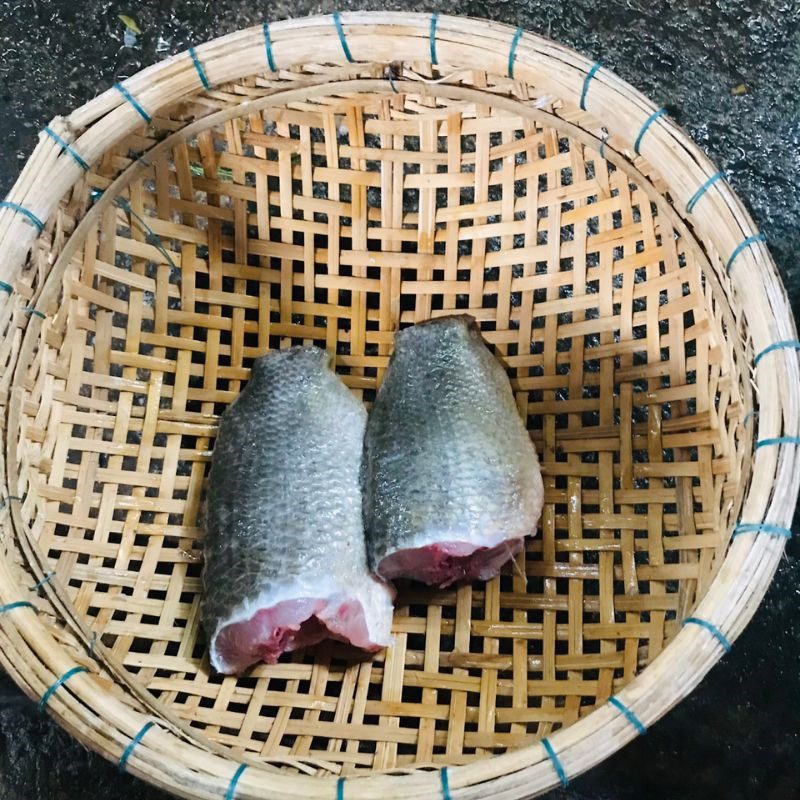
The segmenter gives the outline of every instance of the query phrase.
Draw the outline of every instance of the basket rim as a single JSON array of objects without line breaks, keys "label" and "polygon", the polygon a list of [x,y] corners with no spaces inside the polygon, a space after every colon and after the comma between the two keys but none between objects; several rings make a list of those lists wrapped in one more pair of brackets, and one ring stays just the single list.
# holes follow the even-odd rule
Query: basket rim
[{"label": "basket rim", "polygon": [[[656,127],[647,122],[660,110],[607,69],[597,69],[587,58],[545,39],[498,23],[442,15],[437,17],[436,34],[440,52],[458,51],[460,60],[496,73],[513,60],[514,78],[539,86],[558,85],[557,96],[577,103],[582,94],[590,111],[605,121],[614,102],[633,114],[615,134],[630,144],[646,123],[650,130],[642,145],[651,164],[680,165],[669,171],[660,170],[675,203],[684,206],[716,169],[680,128],[664,116]],[[449,791],[456,797],[482,797],[480,784],[491,781],[498,796],[521,797],[558,784],[558,764],[570,777],[598,763],[639,733],[618,709],[607,704],[542,742],[463,766],[449,767]],[[735,537],[718,573],[694,614],[732,643],[744,627],[765,593],[783,550],[785,539],[761,535]],[[659,656],[617,695],[646,725],[654,722],[693,688],[725,651],[704,626],[692,625],[680,631]],[[732,297],[738,299],[752,339],[752,352],[761,353],[775,342],[796,338],[791,311],[776,268],[764,244],[753,239],[753,246],[736,252],[738,269],[732,272]],[[789,527],[800,481],[797,448],[791,445],[757,448],[741,517],[749,522]],[[358,12],[339,17],[353,54],[384,47],[382,62],[390,62],[405,49],[424,61],[429,42],[431,14]],[[42,138],[8,197],[47,221],[65,192],[83,175],[79,166],[50,139]],[[759,428],[763,440],[798,435],[798,362],[793,350],[773,354],[772,371],[756,370],[753,381],[761,398]],[[141,116],[118,91],[109,90],[72,113],[63,123],[68,132],[85,128],[76,147],[90,159],[110,126],[119,139],[141,124]],[[734,192],[722,181],[713,203],[703,203],[691,214],[695,229],[721,252],[734,253],[739,246],[719,219],[740,232],[741,242],[759,234]],[[222,68],[228,48],[237,48],[237,78],[264,71],[263,29],[256,27],[239,31],[195,48],[213,85],[233,79]],[[275,61],[312,39],[314,48],[336,63],[346,63],[333,16],[284,21],[269,26]],[[128,91],[142,101],[166,87],[185,93],[196,90],[197,74],[189,56],[181,54],[146,69],[124,83]],[[376,774],[348,778],[348,795],[367,797],[401,789],[405,797],[427,796],[440,790],[440,775],[418,771],[402,777]],[[242,776],[241,795],[267,786],[285,796],[329,796],[334,778],[277,775],[262,765]],[[0,258],[0,277],[11,280],[22,267],[36,232],[23,217],[8,208],[0,211],[0,243],[18,242]],[[113,702],[119,705],[110,716],[118,726],[117,750],[145,719],[116,700],[104,699],[90,677],[80,675],[70,682],[70,692],[105,709]],[[128,761],[130,771],[184,794],[190,790],[192,779],[164,771],[158,752],[141,745]],[[39,647],[50,633],[30,608],[16,615],[0,614],[0,626],[5,631],[24,621],[15,632],[27,640],[33,627],[38,627]],[[22,588],[14,585],[11,565],[0,557],[0,604],[19,602]],[[57,717],[76,735],[97,749],[97,744],[85,730],[75,731],[63,702],[51,703]],[[46,160],[56,166],[47,197],[40,196],[40,171]],[[68,670],[71,659],[64,653],[45,662],[56,678]],[[9,658],[12,647],[0,658],[29,693],[43,694],[32,687]],[[43,321],[33,316],[25,339],[33,340]],[[220,757],[223,775],[230,771],[231,753]],[[11,503],[15,529],[20,530],[19,509]],[[583,91],[590,71],[595,82],[587,97]],[[262,62],[251,69],[257,50]],[[747,278],[756,269],[760,282]],[[266,776],[266,783],[256,781],[255,774]],[[187,753],[186,764],[199,763]],[[107,747],[102,754],[116,758]]]}]

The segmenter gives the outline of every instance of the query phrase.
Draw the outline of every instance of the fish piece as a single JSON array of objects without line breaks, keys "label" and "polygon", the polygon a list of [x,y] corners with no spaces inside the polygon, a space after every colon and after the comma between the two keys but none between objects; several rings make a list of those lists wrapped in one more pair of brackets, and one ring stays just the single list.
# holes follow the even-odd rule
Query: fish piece
[{"label": "fish piece", "polygon": [[390,643],[393,589],[367,571],[359,474],[367,411],[332,371],[328,353],[310,346],[267,353],[255,361],[249,383],[222,416],[209,476],[206,522],[203,619],[210,641],[210,661],[215,670],[231,675],[258,661],[274,663],[282,653],[315,643],[329,637],[372,652]]},{"label": "fish piece", "polygon": [[371,567],[383,578],[409,577],[442,587],[460,580],[487,579],[497,574],[502,565],[522,550],[524,537],[535,533],[543,502],[543,487],[536,450],[519,415],[506,371],[484,344],[474,320],[466,315],[435,319],[397,332],[394,352],[368,421],[362,473],[368,557]]}]

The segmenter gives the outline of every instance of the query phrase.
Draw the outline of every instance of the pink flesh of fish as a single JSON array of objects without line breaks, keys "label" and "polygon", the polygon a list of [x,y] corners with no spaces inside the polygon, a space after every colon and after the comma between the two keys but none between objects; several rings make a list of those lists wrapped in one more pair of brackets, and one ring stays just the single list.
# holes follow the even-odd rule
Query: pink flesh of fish
[{"label": "pink flesh of fish", "polygon": [[368,651],[375,651],[382,648],[370,640],[361,602],[354,600],[348,600],[340,604],[330,603],[323,599],[302,598],[277,603],[273,606],[259,610],[248,620],[231,624],[222,629],[218,635],[217,646],[221,661],[228,665],[231,672],[237,672],[258,661],[274,664],[282,653],[313,645],[327,638],[331,638],[348,643]]},{"label": "pink flesh of fish", "polygon": [[503,564],[522,551],[523,538],[504,541],[493,547],[480,547],[467,542],[441,542],[419,548],[399,550],[384,558],[377,567],[378,575],[389,580],[404,577],[409,577],[443,588],[457,581],[468,580],[487,580],[498,573]]}]

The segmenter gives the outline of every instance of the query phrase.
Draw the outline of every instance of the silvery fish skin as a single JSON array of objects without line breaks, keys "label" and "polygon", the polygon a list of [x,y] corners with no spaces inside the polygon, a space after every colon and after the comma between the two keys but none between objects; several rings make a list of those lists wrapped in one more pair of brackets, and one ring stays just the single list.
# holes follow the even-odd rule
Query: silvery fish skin
[{"label": "silvery fish skin", "polygon": [[211,666],[222,673],[236,672],[260,660],[274,662],[282,652],[316,642],[328,635],[371,651],[389,643],[393,595],[389,586],[369,574],[366,562],[359,473],[366,416],[364,408],[330,369],[328,353],[314,347],[298,347],[270,353],[256,360],[248,385],[223,415],[212,459],[207,496],[203,618],[210,641]]},{"label": "silvery fish skin", "polygon": [[410,577],[441,586],[463,579],[486,579],[497,573],[501,565],[521,549],[523,537],[535,533],[543,502],[543,487],[536,451],[518,412],[506,372],[485,345],[471,316],[444,317],[402,330],[396,335],[394,352],[368,421],[362,470],[368,555],[372,569],[385,578]]}]

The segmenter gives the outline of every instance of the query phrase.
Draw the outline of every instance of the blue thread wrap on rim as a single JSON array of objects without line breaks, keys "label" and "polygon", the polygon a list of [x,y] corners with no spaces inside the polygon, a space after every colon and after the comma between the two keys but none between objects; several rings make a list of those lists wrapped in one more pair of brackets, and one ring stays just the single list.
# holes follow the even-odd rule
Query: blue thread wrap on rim
[{"label": "blue thread wrap on rim", "polygon": [[687,213],[691,213],[698,202],[715,182],[724,177],[723,172],[718,171],[704,182],[691,197],[687,203],[686,210]]},{"label": "blue thread wrap on rim", "polygon": [[758,354],[754,357],[754,366],[758,365],[759,361],[766,355],[771,352],[782,349],[789,349],[800,350],[800,340],[782,340],[774,343],[765,348]]},{"label": "blue thread wrap on rim", "polygon": [[272,72],[277,72],[273,55],[271,38],[269,26],[269,23],[265,22],[262,25],[264,35],[266,56],[269,67]]},{"label": "blue thread wrap on rim", "polygon": [[46,319],[46,315],[42,312],[37,309],[28,306],[21,309],[23,313],[29,315],[38,317],[42,319]]},{"label": "blue thread wrap on rim", "polygon": [[584,79],[580,99],[579,106],[582,110],[586,110],[585,102],[590,82],[602,65],[601,61],[596,61],[587,74]]},{"label": "blue thread wrap on rim", "polygon": [[740,254],[744,250],[751,245],[760,241],[766,241],[766,237],[764,233],[758,233],[744,239],[734,250],[726,263],[725,268],[726,273],[730,275],[730,270],[735,260]]},{"label": "blue thread wrap on rim", "polygon": [[514,67],[516,56],[516,50],[520,39],[524,31],[522,27],[518,27],[515,32],[510,46],[508,58],[508,78],[514,78]]},{"label": "blue thread wrap on rim", "polygon": [[114,87],[131,105],[148,124],[152,121],[151,117],[140,104],[121,83],[115,83]]},{"label": "blue thread wrap on rim", "polygon": [[126,772],[126,765],[133,751],[145,735],[155,724],[153,721],[148,721],[128,744],[122,754],[117,765],[120,772]]},{"label": "blue thread wrap on rim", "polygon": [[791,530],[786,528],[768,523],[740,523],[735,526],[732,536],[735,537],[739,535],[753,532],[757,533],[762,532],[791,539],[792,534]]},{"label": "blue thread wrap on rim", "polygon": [[8,208],[21,214],[30,222],[35,226],[39,233],[43,231],[45,226],[44,222],[36,215],[28,209],[17,203],[5,200],[0,202],[0,208]]},{"label": "blue thread wrap on rim", "polygon": [[87,162],[80,156],[75,149],[60,136],[48,126],[46,126],[43,131],[58,144],[62,147],[84,171],[88,171],[90,168]]},{"label": "blue thread wrap on rim", "polygon": [[56,574],[53,570],[32,586],[30,587],[30,591],[37,591],[37,590],[50,582]]},{"label": "blue thread wrap on rim", "polygon": [[443,767],[440,771],[440,777],[442,796],[443,800],[452,800],[449,786],[448,767]]},{"label": "blue thread wrap on rim", "polygon": [[83,672],[88,672],[87,668],[83,666],[77,666],[70,669],[55,681],[45,692],[39,702],[39,710],[43,712],[47,705],[47,704],[55,692],[68,680],[76,674]]},{"label": "blue thread wrap on rim", "polygon": [[429,37],[430,41],[430,51],[431,63],[434,65],[438,65],[438,61],[436,49],[436,31],[438,19],[438,13],[433,13],[431,16]]},{"label": "blue thread wrap on rim", "polygon": [[754,417],[758,416],[758,412],[754,410],[752,410],[747,413],[743,419],[743,424],[747,424],[751,418],[756,418]]},{"label": "blue thread wrap on rim", "polygon": [[234,800],[236,788],[243,772],[247,769],[248,765],[246,764],[240,764],[233,776],[228,787],[225,797],[225,800]]},{"label": "blue thread wrap on rim", "polygon": [[340,42],[345,56],[350,63],[355,63],[345,37],[344,31],[339,12],[337,11],[333,13],[333,20],[336,27]]},{"label": "blue thread wrap on rim", "polygon": [[339,777],[337,781],[336,796],[337,800],[344,800],[344,786],[345,778]]},{"label": "blue thread wrap on rim", "polygon": [[211,87],[206,75],[205,71],[197,55],[194,46],[188,48],[188,52],[192,60],[199,77],[204,88],[208,91]]},{"label": "blue thread wrap on rim", "polygon": [[731,643],[718,627],[704,619],[692,616],[687,618],[683,621],[683,625],[690,624],[695,624],[705,629],[714,636],[726,653],[730,651],[732,647]]},{"label": "blue thread wrap on rim", "polygon": [[791,444],[800,445],[800,437],[796,436],[782,436],[780,437],[769,438],[757,441],[755,447],[756,450],[762,447],[769,446],[774,446],[784,444]]},{"label": "blue thread wrap on rim", "polygon": [[9,294],[13,294],[13,287],[9,284],[3,281],[0,281],[0,290],[5,291]]},{"label": "blue thread wrap on rim", "polygon": [[558,777],[563,787],[567,787],[569,783],[569,780],[562,764],[549,740],[546,737],[542,739],[542,743],[554,767]]},{"label": "blue thread wrap on rim", "polygon": [[652,124],[656,120],[667,113],[667,109],[662,107],[650,115],[643,124],[637,137],[634,144],[634,150],[637,155],[640,155],[640,147],[644,136]]},{"label": "blue thread wrap on rim", "polygon": [[612,695],[607,702],[619,710],[640,735],[645,735],[647,732],[647,728],[633,711],[616,697]]},{"label": "blue thread wrap on rim", "polygon": [[31,602],[27,601],[17,601],[0,606],[0,614],[2,614],[17,608],[26,607],[35,608]]}]

